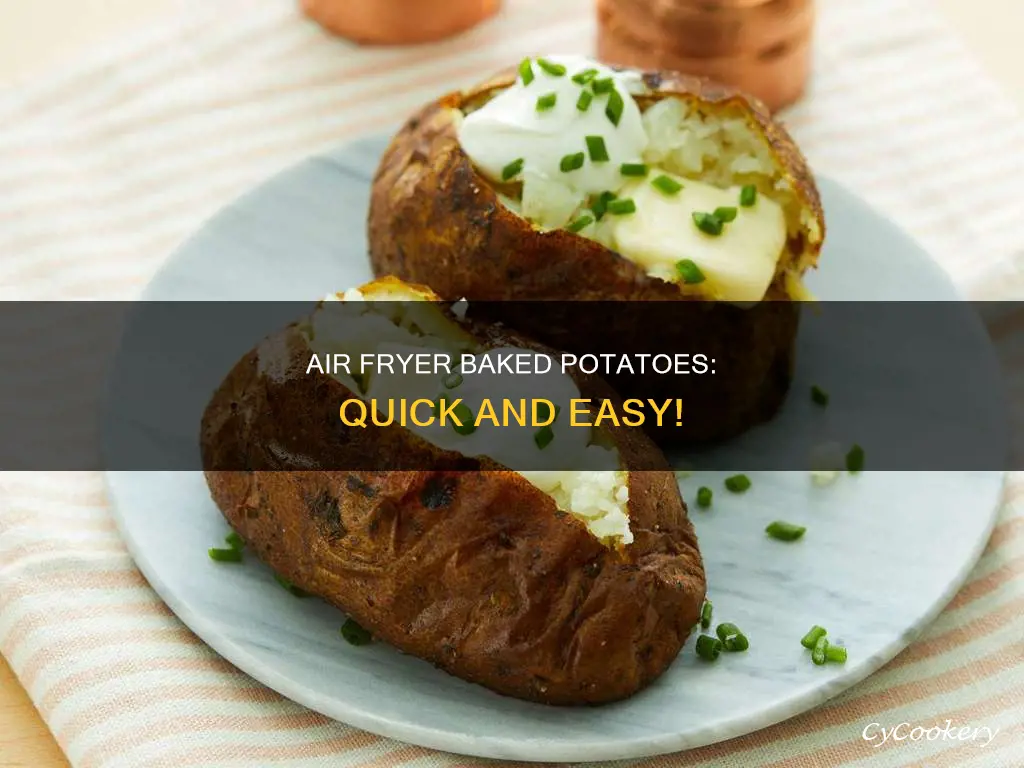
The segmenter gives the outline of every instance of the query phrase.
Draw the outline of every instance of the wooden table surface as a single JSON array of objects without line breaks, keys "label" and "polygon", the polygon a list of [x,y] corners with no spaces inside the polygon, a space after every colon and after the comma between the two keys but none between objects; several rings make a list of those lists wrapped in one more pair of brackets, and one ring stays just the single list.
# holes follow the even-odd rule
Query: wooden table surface
[{"label": "wooden table surface", "polygon": [[[133,27],[182,7],[183,0],[32,0],[0,0],[0,86],[24,80],[58,66],[72,63],[78,52],[119,35],[130,34]],[[991,74],[1020,105],[1024,108],[1024,4],[1018,0],[935,0]],[[4,659],[0,656],[0,768],[65,768],[68,763]]]}]

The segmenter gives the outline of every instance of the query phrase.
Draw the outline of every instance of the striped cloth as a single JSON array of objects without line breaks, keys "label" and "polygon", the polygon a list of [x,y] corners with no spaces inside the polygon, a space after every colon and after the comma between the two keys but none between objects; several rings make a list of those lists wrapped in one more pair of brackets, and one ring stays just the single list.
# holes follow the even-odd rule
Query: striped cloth
[{"label": "striped cloth", "polygon": [[[416,49],[363,50],[328,37],[298,15],[291,0],[248,0],[190,5],[190,13],[103,52],[69,72],[0,97],[0,298],[132,298],[176,244],[225,202],[274,171],[350,137],[390,127],[430,96],[536,51],[590,52],[594,34],[589,0],[508,0],[500,18],[451,42]],[[100,478],[90,474],[7,474],[0,490],[0,647],[75,767],[281,765],[297,766],[464,766],[486,763],[385,740],[326,719],[274,694],[215,656],[168,611],[135,569],[110,518]],[[903,224],[977,298],[1024,296],[1024,229],[1018,180],[1024,177],[1021,120],[923,0],[822,0],[815,76],[808,98],[787,117],[815,168],[839,178]],[[761,732],[678,755],[627,763],[640,766],[1022,766],[1024,758],[1024,476],[1011,477],[996,532],[969,582],[929,630],[885,669],[821,708]],[[876,749],[860,736],[868,723],[941,725],[946,721],[1002,729],[990,746],[954,741],[890,742]]]}]

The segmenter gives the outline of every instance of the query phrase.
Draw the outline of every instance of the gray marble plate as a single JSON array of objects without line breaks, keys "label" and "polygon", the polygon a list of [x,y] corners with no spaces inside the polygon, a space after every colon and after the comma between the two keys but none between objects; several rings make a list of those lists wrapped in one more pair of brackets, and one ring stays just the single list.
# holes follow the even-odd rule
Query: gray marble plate
[{"label": "gray marble plate", "polygon": [[[825,488],[814,487],[805,473],[752,473],[753,490],[740,498],[718,493],[713,512],[692,512],[706,562],[716,619],[734,621],[750,635],[752,649],[708,664],[694,657],[692,638],[669,671],[650,688],[627,701],[598,708],[548,708],[503,697],[457,679],[382,644],[353,648],[338,635],[343,615],[317,600],[297,600],[276,585],[267,569],[253,560],[235,567],[211,563],[205,552],[228,532],[198,473],[108,472],[109,488],[119,526],[142,572],[180,618],[216,650],[247,673],[295,701],[357,727],[424,746],[480,756],[526,760],[575,761],[629,758],[681,750],[741,735],[808,710],[870,674],[899,652],[933,619],[962,583],[990,535],[1002,482],[1000,472],[904,473],[868,471]],[[216,216],[172,257],[147,290],[147,299],[309,299],[368,280],[364,228],[369,180],[385,140],[375,137],[314,158],[269,181]],[[823,299],[957,299],[957,294],[941,270],[908,237],[835,182],[820,182],[831,232],[821,266],[809,285]],[[816,622],[849,646],[848,664],[815,667],[797,641]],[[809,525],[810,535],[793,546],[766,539],[764,525],[778,517]],[[801,351],[796,391],[805,391],[821,349]],[[698,473],[682,482],[689,499],[700,484],[721,488],[722,473]]]}]

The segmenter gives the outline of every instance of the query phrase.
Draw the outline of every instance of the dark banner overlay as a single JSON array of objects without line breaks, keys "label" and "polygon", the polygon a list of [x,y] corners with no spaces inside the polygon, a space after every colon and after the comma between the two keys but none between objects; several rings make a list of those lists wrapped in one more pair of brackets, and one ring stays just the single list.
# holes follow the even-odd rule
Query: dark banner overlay
[{"label": "dark banner overlay", "polygon": [[[863,449],[865,470],[1024,470],[1024,454],[1015,447],[1024,401],[1024,303],[882,302],[763,303],[750,308],[704,302],[419,303],[418,302],[301,303],[211,302],[7,302],[0,304],[0,470],[187,470],[210,469],[411,470],[490,467],[484,456],[514,470],[614,469],[624,454],[635,470],[663,468],[662,453],[636,437],[641,430],[659,443],[673,466],[729,471],[837,469],[853,445]],[[503,330],[510,325],[527,329],[552,347]]]}]

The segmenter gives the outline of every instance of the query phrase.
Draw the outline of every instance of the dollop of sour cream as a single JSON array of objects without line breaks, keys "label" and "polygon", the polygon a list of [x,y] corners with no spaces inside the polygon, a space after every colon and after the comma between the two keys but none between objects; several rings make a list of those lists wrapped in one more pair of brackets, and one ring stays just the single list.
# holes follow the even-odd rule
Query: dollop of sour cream
[{"label": "dollop of sour cream", "polygon": [[[620,187],[622,163],[641,163],[648,141],[640,110],[632,95],[644,86],[636,72],[617,71],[585,57],[552,55],[541,60],[564,70],[564,74],[553,74],[536,60],[529,61],[533,77],[527,84],[521,74],[514,83],[478,110],[467,115],[459,127],[459,142],[478,168],[491,182],[523,181],[522,214],[543,229],[563,227],[587,197]],[[574,81],[573,76],[592,71],[589,82],[611,79],[615,89],[600,94]],[[587,137],[601,137],[608,159],[593,161]],[[606,112],[615,92],[622,104],[617,126]],[[579,168],[563,171],[563,160],[583,152],[584,161]],[[521,168],[513,178],[504,178],[507,167],[521,160]],[[580,108],[580,95],[585,92],[591,97],[586,109]],[[553,100],[552,106],[539,108],[542,99]]]}]

